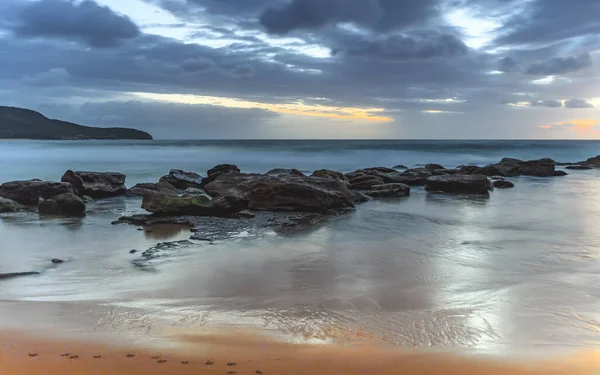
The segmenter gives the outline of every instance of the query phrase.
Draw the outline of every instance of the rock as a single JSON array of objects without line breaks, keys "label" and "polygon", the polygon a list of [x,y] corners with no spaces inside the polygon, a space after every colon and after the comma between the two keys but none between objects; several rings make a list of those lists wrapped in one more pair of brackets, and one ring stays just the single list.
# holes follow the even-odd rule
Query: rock
[{"label": "rock", "polygon": [[554,176],[564,176],[568,175],[568,173],[564,171],[562,171],[558,170],[560,171],[555,171],[553,175]]},{"label": "rock", "polygon": [[399,183],[389,183],[391,184],[373,185],[369,191],[364,191],[364,194],[373,198],[381,198],[402,197],[406,197],[410,195],[410,188],[408,185]]},{"label": "rock", "polygon": [[226,195],[213,199],[211,202],[211,207],[215,216],[227,216],[238,213],[248,207],[249,202],[245,199],[239,196],[233,195]]},{"label": "rock", "polygon": [[593,167],[585,165],[569,165],[571,166],[567,166],[566,169],[571,170],[590,170],[594,169]]},{"label": "rock", "polygon": [[85,204],[86,203],[90,203],[94,201],[94,199],[89,196],[85,195],[82,197],[81,197]]},{"label": "rock", "polygon": [[600,155],[593,157],[586,160],[585,163],[585,164],[595,166],[600,166]]},{"label": "rock", "polygon": [[83,196],[86,195],[95,199],[112,197],[125,195],[127,191],[125,184],[126,177],[124,174],[115,172],[106,172],[74,171],[68,170],[61,179],[61,182],[68,182],[73,186],[79,196]]},{"label": "rock", "polygon": [[512,158],[503,158],[500,162],[500,163],[509,164],[519,164],[523,162],[523,160]]},{"label": "rock", "polygon": [[435,176],[440,175],[454,174],[458,173],[458,169],[447,169],[443,168],[445,169],[438,169],[430,170],[430,173]]},{"label": "rock", "polygon": [[414,169],[409,169],[404,172],[397,178],[395,180],[396,183],[402,183],[411,186],[424,186],[428,178],[432,176],[432,173],[423,168],[416,168]]},{"label": "rock", "polygon": [[339,181],[349,188],[351,187],[351,185],[347,177],[342,173],[337,171],[329,170],[321,169],[323,170],[318,170],[314,172],[313,171],[312,177],[326,178]]},{"label": "rock", "polygon": [[441,170],[445,169],[442,165],[436,164],[428,164],[423,167],[427,170],[432,171],[437,170]]},{"label": "rock", "polygon": [[493,188],[493,187],[488,179],[485,175],[476,175],[454,174],[455,175],[434,176],[430,177],[427,181],[425,188],[428,191],[438,191],[448,193],[490,194],[487,192]]},{"label": "rock", "polygon": [[503,189],[512,188],[516,185],[510,181],[504,180],[492,180],[492,184],[494,187],[495,188]]},{"label": "rock", "polygon": [[57,210],[58,214],[62,215],[71,216],[85,216],[86,206],[82,199],[72,193],[66,193],[53,197],[52,199],[57,205]]},{"label": "rock", "polygon": [[545,159],[529,161],[519,164],[518,169],[520,175],[532,176],[539,177],[548,177],[555,176],[555,164],[544,161]]},{"label": "rock", "polygon": [[273,169],[267,172],[266,175],[279,176],[281,175],[292,176],[304,177],[306,175],[300,171],[296,169],[286,169],[276,168],[278,169]]},{"label": "rock", "polygon": [[409,168],[404,165],[397,165],[392,168],[394,169],[407,169]]},{"label": "rock", "polygon": [[207,171],[207,177],[203,179],[202,184],[202,188],[208,184],[213,181],[218,177],[224,174],[240,174],[241,170],[236,165],[226,164],[222,164],[214,167]]},{"label": "rock", "polygon": [[169,183],[165,181],[162,181],[157,183],[144,183],[136,184],[135,186],[128,190],[126,195],[130,197],[137,196],[143,196],[150,193],[157,192],[170,196],[178,196],[179,192],[174,186]]},{"label": "rock", "polygon": [[160,193],[154,193],[144,195],[142,202],[142,208],[158,216],[183,216],[187,215],[196,216],[212,216],[213,212],[211,207],[210,200],[208,197],[202,195],[189,197],[175,197]]},{"label": "rock", "polygon": [[54,264],[60,264],[65,263],[65,261],[57,258],[54,259],[53,258],[51,262]]},{"label": "rock", "polygon": [[203,189],[199,188],[193,188],[191,187],[184,190],[182,196],[185,197],[200,195],[206,195],[205,191]]},{"label": "rock", "polygon": [[21,272],[19,273],[0,273],[0,280],[14,278],[18,277],[29,276],[40,275],[40,273],[38,272]]},{"label": "rock", "polygon": [[130,254],[134,254],[137,253],[137,250],[133,249],[129,251]]},{"label": "rock", "polygon": [[38,204],[39,198],[48,199],[60,194],[69,193],[74,193],[73,187],[70,183],[33,180],[28,181],[18,181],[8,182],[0,185],[0,196],[5,198],[27,206],[33,206]]},{"label": "rock", "polygon": [[248,208],[252,210],[265,211],[290,211],[313,212],[323,212],[331,209],[348,208],[354,207],[354,194],[340,181],[325,178],[286,176],[269,176],[254,174],[224,174],[219,176],[205,187],[206,192],[216,198],[229,195],[236,196],[243,200],[248,201]]},{"label": "rock", "polygon": [[491,180],[505,180],[505,178],[501,176],[493,176],[492,175]]},{"label": "rock", "polygon": [[0,213],[4,213],[15,212],[21,211],[25,209],[25,207],[18,203],[12,200],[1,197],[0,198]]},{"label": "rock", "polygon": [[239,173],[241,172],[240,168],[235,165],[227,164],[222,164],[214,167],[207,171],[207,175],[210,176],[217,174],[219,175],[222,174],[235,173],[233,174]]},{"label": "rock", "polygon": [[372,198],[364,193],[360,191],[356,190],[353,190],[352,192],[354,196],[355,202],[356,203],[364,203],[372,200]]},{"label": "rock", "polygon": [[361,190],[368,190],[374,185],[380,185],[384,183],[384,180],[380,177],[375,175],[367,174],[362,174],[364,175],[359,175],[349,180],[349,182],[352,189]]},{"label": "rock", "polygon": [[39,214],[44,215],[58,215],[58,207],[57,202],[51,199],[46,199],[40,198],[38,204],[38,208]]},{"label": "rock", "polygon": [[202,182],[203,178],[199,174],[191,172],[186,172],[182,170],[173,169],[166,175],[160,178],[159,183],[163,182],[169,184],[175,188],[183,190],[191,187],[198,188],[203,188]]}]

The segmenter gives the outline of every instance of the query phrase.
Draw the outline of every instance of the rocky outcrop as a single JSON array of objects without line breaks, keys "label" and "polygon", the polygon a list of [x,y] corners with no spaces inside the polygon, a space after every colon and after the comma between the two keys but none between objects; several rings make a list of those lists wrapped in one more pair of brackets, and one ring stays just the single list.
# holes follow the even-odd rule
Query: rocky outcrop
[{"label": "rocky outcrop", "polygon": [[492,180],[492,184],[494,188],[503,189],[513,188],[515,185],[511,181],[505,180]]},{"label": "rocky outcrop", "polygon": [[368,174],[362,174],[355,177],[351,178],[349,182],[352,189],[359,190],[369,190],[372,186],[384,184],[384,180],[380,177],[376,175]]},{"label": "rocky outcrop", "polygon": [[428,178],[432,176],[431,172],[423,168],[417,168],[415,169],[409,169],[403,172],[399,177],[395,179],[397,183],[402,183],[411,186],[424,186]]},{"label": "rocky outcrop", "polygon": [[201,188],[202,188],[213,181],[220,176],[224,174],[240,174],[241,172],[240,168],[235,165],[227,164],[222,164],[216,166],[212,168],[207,171],[207,177],[202,180]]},{"label": "rocky outcrop", "polygon": [[408,167],[404,165],[398,164],[400,165],[396,165],[392,168],[395,169],[400,169],[404,170],[409,168]]},{"label": "rocky outcrop", "polygon": [[370,197],[375,198],[385,198],[402,197],[406,197],[410,195],[410,188],[408,185],[399,183],[391,183],[389,184],[375,185],[371,187],[369,191],[363,191],[364,194]]},{"label": "rocky outcrop", "polygon": [[79,217],[85,215],[86,207],[82,199],[72,193],[66,193],[50,198],[52,199],[46,199],[40,198],[38,205],[39,214],[50,215],[73,216]]},{"label": "rocky outcrop", "polygon": [[423,168],[430,171],[441,170],[445,169],[442,165],[438,164],[428,164]]},{"label": "rocky outcrop", "polygon": [[62,182],[70,183],[76,191],[79,196],[88,196],[95,199],[122,196],[126,194],[127,190],[125,186],[126,175],[115,172],[104,172],[74,171],[68,170],[61,179]]},{"label": "rocky outcrop", "polygon": [[354,194],[340,181],[325,178],[286,176],[271,176],[256,174],[227,173],[221,175],[205,186],[206,192],[213,197],[217,198],[225,196],[235,196],[248,202],[248,209],[263,211],[289,211],[312,212],[324,212],[331,209],[346,208],[354,207]]},{"label": "rocky outcrop", "polygon": [[474,175],[478,174],[488,176],[500,176],[509,177],[524,176],[547,177],[562,175],[556,173],[555,168],[556,165],[553,159],[546,158],[528,161],[522,161],[517,159],[507,158],[503,158],[499,163],[490,165],[484,167],[472,166],[466,166],[461,168],[458,172],[459,174],[470,175]]},{"label": "rocky outcrop", "polygon": [[305,175],[300,170],[296,169],[287,169],[278,168],[270,170],[266,174],[266,175],[277,176],[291,176],[304,177]]},{"label": "rocky outcrop", "polygon": [[583,163],[581,164],[592,165],[590,166],[600,167],[600,155],[597,156],[593,157],[592,157],[588,159]]},{"label": "rocky outcrop", "polygon": [[137,196],[142,197],[148,194],[158,192],[170,196],[178,196],[179,192],[174,186],[167,182],[164,181],[156,183],[143,183],[137,184],[133,187],[127,191],[127,196],[132,197]]},{"label": "rocky outcrop", "polygon": [[322,169],[323,170],[318,170],[313,172],[312,177],[326,178],[339,181],[349,188],[351,187],[350,181],[348,179],[343,173],[337,171]]},{"label": "rocky outcrop", "polygon": [[203,178],[199,174],[192,172],[186,172],[182,170],[174,169],[166,175],[160,178],[159,183],[167,183],[176,188],[183,190],[191,187],[194,188],[200,188],[203,186],[202,183]]},{"label": "rocky outcrop", "polygon": [[73,187],[70,183],[33,180],[27,181],[18,181],[8,182],[0,185],[0,197],[6,198],[26,206],[36,206],[40,198],[44,199],[48,199],[61,194],[68,193],[74,193]]},{"label": "rocky outcrop", "polygon": [[485,175],[476,175],[454,174],[455,175],[434,176],[430,177],[427,181],[425,188],[428,191],[437,191],[447,193],[457,193],[480,194],[489,194],[489,190],[493,189],[492,185]]},{"label": "rocky outcrop", "polygon": [[22,205],[12,200],[0,197],[0,213],[8,213],[22,211],[25,207]]}]

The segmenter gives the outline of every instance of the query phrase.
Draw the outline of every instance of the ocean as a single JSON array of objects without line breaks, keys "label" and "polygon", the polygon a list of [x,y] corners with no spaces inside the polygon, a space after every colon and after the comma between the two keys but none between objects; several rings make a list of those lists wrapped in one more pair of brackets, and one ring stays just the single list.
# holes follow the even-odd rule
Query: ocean
[{"label": "ocean", "polygon": [[[551,178],[513,177],[515,189],[493,191],[489,198],[431,194],[414,187],[409,198],[373,201],[358,206],[355,212],[306,232],[288,235],[240,230],[224,241],[186,243],[156,263],[152,271],[135,268],[133,249],[143,251],[161,242],[186,240],[190,235],[184,227],[152,231],[137,231],[135,226],[111,225],[118,217],[142,212],[139,198],[117,198],[90,203],[85,219],[41,219],[35,214],[9,214],[0,216],[0,272],[43,271],[40,276],[0,281],[0,327],[33,327],[70,332],[125,335],[133,339],[148,340],[166,328],[195,328],[227,325],[259,328],[298,342],[324,342],[348,338],[348,332],[359,333],[370,340],[411,348],[452,349],[494,354],[553,353],[600,346],[600,170],[570,171],[568,176]],[[155,181],[173,168],[205,174],[206,170],[220,163],[237,164],[244,172],[264,172],[273,168],[295,168],[307,172],[325,168],[347,172],[364,167],[437,163],[449,167],[472,164],[483,165],[508,157],[527,159],[549,157],[559,161],[579,161],[600,154],[599,141],[293,141],[193,141],[95,142],[0,141],[0,182],[34,178],[58,180],[67,169],[123,172],[127,175],[127,185]],[[68,260],[64,264],[52,265],[51,258]]]}]

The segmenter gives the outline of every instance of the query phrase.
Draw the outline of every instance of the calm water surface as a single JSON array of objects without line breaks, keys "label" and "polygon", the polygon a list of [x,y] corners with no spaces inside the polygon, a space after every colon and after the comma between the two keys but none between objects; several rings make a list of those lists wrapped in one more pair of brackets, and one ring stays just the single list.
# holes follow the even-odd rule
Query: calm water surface
[{"label": "calm water surface", "polygon": [[[184,229],[143,233],[132,226],[110,226],[110,222],[122,215],[141,212],[139,199],[114,199],[91,203],[86,219],[41,220],[33,214],[6,215],[0,219],[0,272],[43,271],[41,276],[0,282],[0,326],[22,326],[90,332],[115,332],[146,339],[164,327],[195,327],[230,324],[263,328],[305,339],[341,338],[359,330],[379,340],[407,347],[455,348],[502,354],[530,351],[545,352],[600,347],[600,170],[572,171],[566,178],[515,178],[516,189],[493,192],[489,199],[429,194],[416,187],[410,199],[375,201],[359,206],[353,215],[331,222],[311,232],[285,237],[272,233],[232,232],[232,239],[215,244],[199,243],[183,247],[156,263],[154,273],[138,269],[132,263],[140,254],[128,254],[131,249],[144,250],[160,242],[186,239],[190,235]],[[433,142],[421,141],[399,142],[183,142],[10,142],[0,142],[0,181],[37,177],[59,179],[66,169],[113,170],[128,173],[128,184],[156,180],[172,167],[200,172],[221,162],[238,164],[244,171],[259,172],[276,167],[295,167],[309,172],[324,167],[346,171],[366,166],[437,162],[449,166],[494,162],[505,156],[524,158],[552,157],[564,161],[580,160],[600,153],[600,142]],[[69,262],[55,267],[48,261],[56,256]]]}]

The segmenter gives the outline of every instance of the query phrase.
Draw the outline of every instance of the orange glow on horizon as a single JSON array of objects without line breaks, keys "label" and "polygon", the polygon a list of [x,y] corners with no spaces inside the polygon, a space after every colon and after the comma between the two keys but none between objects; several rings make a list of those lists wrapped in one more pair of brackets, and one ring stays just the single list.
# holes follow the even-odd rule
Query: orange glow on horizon
[{"label": "orange glow on horizon", "polygon": [[222,97],[193,95],[171,94],[162,94],[138,92],[134,92],[133,95],[143,99],[154,100],[164,102],[194,105],[210,105],[230,108],[251,109],[261,109],[276,113],[303,116],[353,120],[373,122],[391,122],[395,120],[389,116],[380,115],[386,110],[383,108],[368,108],[346,107],[339,107],[320,105],[309,105],[301,102],[295,103],[280,103],[276,104],[248,101],[242,99]]}]

